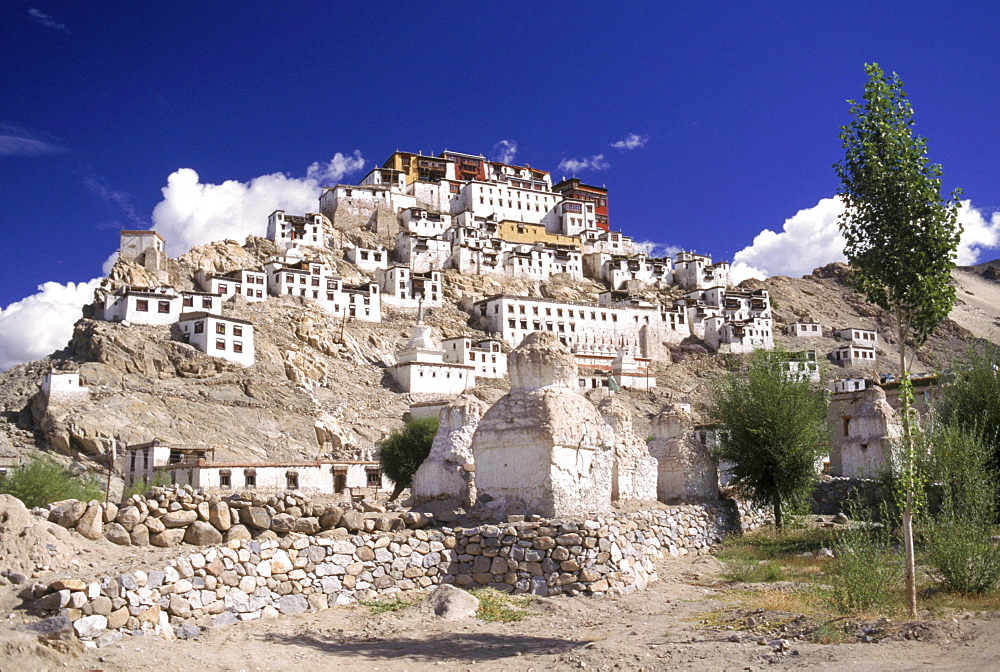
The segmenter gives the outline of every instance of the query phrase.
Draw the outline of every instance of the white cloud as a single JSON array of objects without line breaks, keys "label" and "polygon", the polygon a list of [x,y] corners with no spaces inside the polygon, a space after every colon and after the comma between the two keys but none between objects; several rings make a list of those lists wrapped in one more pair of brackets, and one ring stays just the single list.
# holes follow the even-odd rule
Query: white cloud
[{"label": "white cloud", "polygon": [[982,255],[986,250],[1000,248],[1000,211],[991,213],[988,220],[982,211],[977,209],[972,206],[971,200],[963,200],[961,206],[958,219],[963,226],[963,231],[957,255],[957,265],[973,265],[987,260],[982,259]]},{"label": "white cloud", "polygon": [[31,7],[27,10],[30,17],[39,24],[49,29],[69,34],[70,32],[66,25],[58,22],[54,19],[36,8]]},{"label": "white cloud", "polygon": [[11,156],[30,157],[64,153],[66,149],[52,142],[40,138],[35,134],[21,128],[0,123],[0,156]]},{"label": "white cloud", "polygon": [[494,160],[506,164],[512,164],[518,151],[518,145],[516,141],[512,139],[506,139],[500,141],[493,146],[493,152]]},{"label": "white cloud", "polygon": [[843,261],[844,238],[839,231],[837,219],[845,207],[839,197],[821,199],[816,206],[801,210],[792,217],[786,220],[780,233],[766,229],[756,236],[752,244],[735,254],[733,260],[734,280],[738,273],[750,277],[758,277],[762,274],[770,275],[781,274],[796,277],[807,274],[816,268],[837,261]]},{"label": "white cloud", "polygon": [[46,356],[66,346],[72,336],[74,323],[81,317],[81,308],[92,301],[94,292],[104,278],[97,278],[84,283],[66,283],[46,282],[38,287],[38,292],[11,304],[0,311],[0,372],[20,363],[36,360]]},{"label": "white cloud", "polygon": [[558,169],[573,173],[580,171],[602,171],[610,168],[610,163],[606,161],[603,154],[598,154],[590,157],[562,159],[558,165]]},{"label": "white cloud", "polygon": [[653,258],[661,258],[667,256],[674,256],[681,251],[681,248],[675,246],[659,243],[652,241],[639,241],[634,243],[635,247],[640,251]]},{"label": "white cloud", "polygon": [[360,171],[364,168],[365,162],[359,150],[355,150],[352,157],[338,152],[326,165],[315,162],[307,168],[307,179],[315,180],[321,186],[334,186],[346,175]]},{"label": "white cloud", "polygon": [[610,146],[617,149],[628,150],[644,147],[648,141],[649,137],[645,135],[641,135],[630,133],[622,140],[610,144]]},{"label": "white cloud", "polygon": [[[839,230],[838,218],[845,208],[839,197],[821,199],[817,205],[800,211],[785,221],[780,233],[766,229],[756,236],[752,244],[734,255],[732,270],[735,283],[746,278],[779,274],[797,277],[810,273],[814,269],[836,261],[845,261],[844,248],[845,241]],[[958,217],[964,228],[957,255],[958,265],[970,265],[978,263],[986,250],[1000,248],[1000,212],[995,212],[988,217],[967,200],[962,202]]]},{"label": "white cloud", "polygon": [[268,214],[279,208],[293,214],[316,211],[322,185],[337,182],[346,175],[362,169],[365,163],[358,150],[351,156],[337,153],[328,164],[315,163],[308,167],[306,178],[293,178],[280,173],[260,176],[245,182],[231,180],[218,184],[202,184],[196,171],[189,168],[178,169],[168,177],[167,186],[162,189],[163,200],[155,206],[152,216],[153,228],[165,238],[168,255],[175,256],[185,253],[193,246],[229,238],[242,242],[247,235],[265,235]]}]

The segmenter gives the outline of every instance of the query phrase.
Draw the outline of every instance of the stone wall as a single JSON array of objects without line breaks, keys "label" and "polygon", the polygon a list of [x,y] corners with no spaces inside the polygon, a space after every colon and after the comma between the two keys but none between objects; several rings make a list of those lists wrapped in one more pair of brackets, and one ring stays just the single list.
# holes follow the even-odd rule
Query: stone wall
[{"label": "stone wall", "polygon": [[753,529],[763,523],[763,515],[731,500],[722,502],[666,507],[580,519],[556,520],[511,516],[508,523],[475,527],[356,532],[340,526],[312,536],[289,533],[279,538],[272,531],[251,539],[236,539],[180,557],[165,567],[85,581],[72,578],[28,585],[21,594],[30,610],[72,626],[77,636],[104,646],[129,635],[156,634],[167,638],[196,636],[203,628],[235,622],[324,609],[336,605],[447,583],[464,587],[491,586],[508,592],[547,595],[627,595],[658,579],[653,559],[705,552],[729,531]]},{"label": "stone wall", "polygon": [[882,482],[876,480],[841,477],[827,477],[818,481],[813,491],[811,513],[822,515],[829,515],[844,512],[853,517],[852,508],[862,507],[870,510],[875,508],[882,500],[884,495]]}]

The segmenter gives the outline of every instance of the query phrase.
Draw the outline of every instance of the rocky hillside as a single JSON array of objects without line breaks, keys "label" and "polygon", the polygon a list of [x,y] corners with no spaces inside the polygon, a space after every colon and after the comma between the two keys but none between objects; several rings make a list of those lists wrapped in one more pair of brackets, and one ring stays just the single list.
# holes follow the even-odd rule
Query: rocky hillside
[{"label": "rocky hillside", "polygon": [[[370,457],[377,442],[400,425],[412,399],[395,388],[386,370],[408,337],[413,311],[384,311],[383,323],[343,322],[307,301],[286,296],[250,305],[237,296],[224,304],[223,313],[252,321],[256,330],[256,364],[248,369],[203,354],[176,339],[170,328],[94,321],[86,309],[67,348],[43,360],[15,367],[0,375],[0,453],[50,450],[97,467],[114,439],[132,444],[157,439],[173,443],[212,447],[218,460],[287,460],[321,456]],[[832,327],[867,326],[880,331],[878,372],[887,373],[895,369],[896,349],[886,316],[843,287],[844,266],[834,264],[798,280],[781,276],[749,284],[770,289],[777,335],[786,324],[808,317],[826,326],[828,336],[806,340],[777,336],[778,344],[790,350],[816,348],[824,358],[837,343],[828,332]],[[1000,314],[998,265],[956,269],[959,298],[953,317],[920,352],[914,371],[946,368],[971,335],[992,339]],[[577,283],[558,277],[546,283],[467,276],[448,271],[444,275],[446,304],[427,315],[437,337],[476,333],[477,324],[466,312],[477,299],[500,292],[574,300],[595,301],[602,287],[591,281]],[[637,433],[649,433],[649,418],[669,399],[692,402],[702,409],[712,380],[723,371],[726,358],[710,354],[695,340],[672,348],[670,361],[656,362],[657,392],[622,392],[622,399],[633,408]],[[276,248],[267,240],[251,237],[244,246],[227,240],[199,247],[168,263],[169,280],[178,288],[192,288],[196,270],[218,273],[260,265]],[[37,389],[50,367],[79,369],[90,399],[76,404],[45,404]],[[98,297],[122,285],[153,286],[163,283],[140,266],[119,261],[97,293]],[[366,275],[328,249],[320,256],[345,279],[359,281]],[[491,402],[507,390],[505,381],[482,381],[476,394]],[[669,300],[672,292],[633,287],[651,299]],[[826,363],[831,378],[853,373]]]}]

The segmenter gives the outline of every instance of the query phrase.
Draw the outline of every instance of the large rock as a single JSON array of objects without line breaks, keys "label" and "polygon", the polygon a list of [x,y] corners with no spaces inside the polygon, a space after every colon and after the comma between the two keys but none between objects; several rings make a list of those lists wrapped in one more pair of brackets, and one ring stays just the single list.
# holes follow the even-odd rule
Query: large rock
[{"label": "large rock", "polygon": [[345,512],[344,513],[340,521],[340,525],[350,531],[355,532],[362,531],[364,528],[364,517],[362,513],[353,509]]},{"label": "large rock", "polygon": [[292,531],[295,522],[295,518],[289,514],[285,513],[276,513],[271,519],[270,529],[276,532],[285,533]]},{"label": "large rock", "polygon": [[105,526],[104,535],[107,539],[113,543],[126,546],[131,545],[130,533],[126,530],[124,526],[116,522],[112,522]]},{"label": "large rock", "polygon": [[74,527],[87,510],[88,506],[86,502],[75,500],[70,500],[54,507],[49,514],[49,521],[53,522],[63,527],[68,528]]},{"label": "large rock", "polygon": [[182,510],[169,512],[159,519],[167,529],[186,527],[198,519],[198,515],[196,511]]},{"label": "large rock", "polygon": [[174,547],[180,544],[183,540],[186,533],[186,529],[178,529],[167,529],[159,533],[151,535],[149,541],[151,545],[161,547]]},{"label": "large rock", "polygon": [[87,538],[93,540],[99,539],[103,534],[103,510],[100,504],[95,503],[88,506],[86,511],[77,523],[75,528],[78,533]]},{"label": "large rock", "polygon": [[232,527],[232,520],[231,511],[227,503],[223,501],[219,501],[212,504],[209,509],[209,520],[213,526],[221,532],[225,532]]},{"label": "large rock", "polygon": [[480,420],[487,410],[487,404],[470,394],[464,394],[455,399],[439,412],[439,427],[428,456],[421,464],[412,479],[411,494],[414,503],[421,503],[436,499],[455,499],[464,506],[474,505],[475,489],[474,480],[475,474],[472,438]]},{"label": "large rock", "polygon": [[223,542],[223,534],[218,530],[209,522],[199,520],[192,523],[188,528],[183,538],[186,543],[200,546],[219,544]]},{"label": "large rock", "polygon": [[145,524],[139,524],[134,527],[129,536],[132,545],[139,546],[149,546],[150,536],[149,530]]},{"label": "large rock", "polygon": [[142,519],[142,512],[135,506],[125,506],[119,510],[116,520],[126,531],[131,532],[134,528]]},{"label": "large rock", "polygon": [[472,594],[448,584],[443,584],[434,589],[422,603],[420,607],[421,611],[432,614],[444,620],[453,621],[475,616],[479,607],[479,599]]},{"label": "large rock", "polygon": [[657,459],[657,498],[663,502],[693,501],[718,498],[718,470],[709,450],[695,435],[693,419],[684,407],[676,405],[668,405],[653,420],[654,437],[649,446],[650,453]]},{"label": "large rock", "polygon": [[344,513],[340,507],[334,506],[327,506],[319,518],[320,527],[324,530],[332,529],[338,525]]},{"label": "large rock", "polygon": [[238,540],[250,540],[252,536],[246,525],[238,524],[233,526],[226,532],[225,541],[228,542]]},{"label": "large rock", "polygon": [[107,617],[100,615],[90,615],[74,621],[73,625],[78,637],[82,639],[91,639],[98,636],[107,630],[108,621]]},{"label": "large rock", "polygon": [[259,530],[266,530],[270,528],[271,522],[271,518],[264,507],[252,506],[240,510],[240,521],[247,526]]},{"label": "large rock", "polygon": [[552,332],[537,332],[528,336],[507,358],[513,388],[489,409],[480,421],[472,440],[476,472],[476,485],[481,503],[487,500],[496,513],[538,514],[549,518],[610,511],[613,444],[611,431],[592,403],[578,393],[577,368],[573,356]]}]

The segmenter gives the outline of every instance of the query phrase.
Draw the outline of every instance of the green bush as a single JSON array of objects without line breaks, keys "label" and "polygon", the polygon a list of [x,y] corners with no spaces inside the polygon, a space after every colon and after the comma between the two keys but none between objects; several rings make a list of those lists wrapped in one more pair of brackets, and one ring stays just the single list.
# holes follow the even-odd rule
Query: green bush
[{"label": "green bush", "polygon": [[835,558],[829,573],[830,590],[828,595],[831,605],[842,613],[871,615],[891,612],[897,600],[904,573],[902,558],[888,544],[888,535],[879,532],[877,527],[864,530],[854,530],[841,533],[833,547]]},{"label": "green bush", "polygon": [[964,594],[986,594],[992,592],[1000,582],[1000,551],[996,542],[991,540],[991,530],[986,526],[966,521],[949,522],[938,520],[925,525],[922,532],[924,560],[930,568],[928,572],[930,576],[951,590]]},{"label": "green bush", "polygon": [[434,417],[426,418],[412,419],[406,423],[402,429],[393,433],[379,445],[381,467],[384,474],[394,482],[395,486],[392,499],[396,498],[405,488],[410,487],[413,476],[430,451],[433,440],[438,430],[438,419]]},{"label": "green bush", "polygon": [[0,493],[10,494],[18,498],[29,508],[44,506],[52,502],[67,499],[76,499],[86,501],[104,498],[104,489],[94,479],[73,477],[67,468],[48,455],[41,455],[32,458],[28,463],[0,478]]}]

